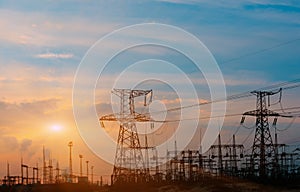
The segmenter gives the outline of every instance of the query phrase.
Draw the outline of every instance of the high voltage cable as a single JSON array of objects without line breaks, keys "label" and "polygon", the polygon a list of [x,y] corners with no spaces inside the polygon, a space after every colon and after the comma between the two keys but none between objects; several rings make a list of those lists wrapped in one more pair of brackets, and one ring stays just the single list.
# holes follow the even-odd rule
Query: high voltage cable
[{"label": "high voltage cable", "polygon": [[[251,92],[246,92],[234,95],[233,95],[223,99],[213,101],[209,101],[201,103],[185,106],[181,107],[173,108],[166,110],[165,110],[154,112],[151,113],[159,113],[175,111],[187,108],[189,108],[197,106],[210,104],[216,102],[228,101],[252,96]],[[280,43],[254,52],[239,56],[240,57],[233,58],[221,63],[222,64],[228,63],[247,57],[259,54],[279,47],[293,43],[300,40],[300,38],[296,38],[296,39],[291,40]],[[267,90],[274,89],[288,84],[300,82],[300,79],[296,79],[294,80],[285,82],[269,86],[258,89],[259,90]],[[298,87],[300,87],[300,83],[299,85],[290,86],[290,87],[283,88],[283,90],[290,89]],[[147,113],[143,113],[146,114],[150,114],[149,112]]]},{"label": "high voltage cable", "polygon": [[[162,113],[175,111],[198,106],[211,104],[212,103],[225,101],[229,101],[242,98],[247,97],[253,96],[252,91],[248,92],[246,92],[234,95],[229,96],[225,99],[221,99],[213,101],[209,101],[186,106],[173,108],[165,110],[143,113],[145,115],[150,115],[154,113]],[[300,79],[296,79],[289,81],[268,86],[256,90],[264,90],[266,91],[271,89],[273,90],[280,87],[283,89],[281,90],[286,90],[295,88],[300,87],[300,80]],[[148,122],[166,123],[171,122],[175,122],[191,120],[203,119],[218,118],[223,117],[238,116],[242,114],[226,114],[228,115],[224,115],[209,117],[211,116],[186,119],[176,120],[165,120],[161,121],[157,120],[152,120]],[[287,108],[283,110],[296,109],[300,108],[300,107],[294,107],[290,108]],[[296,84],[294,83],[299,83],[299,84],[294,85],[286,87],[281,87],[283,86],[291,84]],[[277,110],[272,110],[275,111],[279,111],[283,109],[275,109]]]},{"label": "high voltage cable", "polygon": [[[184,121],[197,120],[210,119],[214,118],[227,117],[240,116],[243,114],[237,113],[235,114],[228,114],[216,116],[207,116],[195,118],[182,119],[170,120],[151,120],[148,122],[165,123],[175,122]],[[284,109],[284,110],[295,109],[300,109],[300,105],[299,107],[293,107]],[[246,129],[252,129],[255,127],[247,127],[243,125],[240,126]],[[289,114],[296,113],[300,113],[300,111],[296,111],[294,112],[285,112]],[[274,111],[278,111],[282,109],[275,109],[277,110],[272,110]],[[296,116],[292,116],[290,117],[294,117]]]},{"label": "high voltage cable", "polygon": [[[285,110],[289,110],[300,109],[300,106],[296,107],[282,108]],[[273,109],[273,111],[280,111],[283,109],[279,108],[281,109]],[[290,112],[286,112],[284,113],[288,113]]]},{"label": "high voltage cable", "polygon": [[235,58],[230,59],[221,63],[222,64],[230,63],[234,61],[242,59],[246,57],[252,56],[268,51],[285,45],[293,43],[300,40],[300,38],[296,38],[298,39],[295,39],[287,41],[274,45],[270,47],[265,48],[254,52],[245,54]]},{"label": "high voltage cable", "polygon": [[[237,125],[237,127],[234,133],[233,134],[233,135],[237,135],[235,134],[240,130],[241,126],[240,122],[238,127]],[[230,137],[228,141],[227,140],[226,144],[229,144],[232,140],[234,138]]]},{"label": "high voltage cable", "polygon": [[243,144],[249,139],[252,134],[253,134],[254,130],[255,130],[257,129],[252,129],[251,132],[250,131],[246,138],[242,141],[242,145]]},{"label": "high voltage cable", "polygon": [[[300,82],[300,78],[296,79],[280,83],[278,83],[273,85],[267,86],[253,91],[266,90],[267,92],[267,90],[279,88],[286,85],[294,83],[298,83]],[[281,88],[285,90],[286,89],[290,89],[295,87],[287,87],[285,88]],[[297,87],[300,86],[299,84]]]},{"label": "high voltage cable", "polygon": [[277,131],[282,132],[287,130],[293,125],[295,120],[297,119],[295,118],[293,118],[291,122],[284,128],[283,129],[279,129],[276,127],[274,127]]},{"label": "high voltage cable", "polygon": [[[210,101],[194,104],[185,106],[172,108],[170,109],[153,112],[151,113],[160,113],[176,111],[188,108],[190,108],[198,106],[206,105],[219,102],[225,101],[229,101],[243,98],[253,96],[252,91],[247,91],[249,92],[244,92],[242,93],[229,96],[223,99],[221,99]],[[296,79],[289,81],[272,85],[257,89],[253,91],[265,90],[263,91],[268,91],[280,88],[282,88],[282,90],[286,90],[295,88],[300,87],[300,79]],[[282,87],[290,84],[297,84],[295,85],[290,86],[286,87]],[[148,113],[143,113],[146,114],[150,114],[150,112],[146,112]]]},{"label": "high voltage cable", "polygon": [[215,118],[226,117],[240,116],[241,114],[239,113],[237,114],[230,114],[224,115],[214,116],[210,117],[212,116],[207,116],[195,118],[182,119],[170,120],[161,120],[163,121],[157,120],[150,120],[149,122],[165,123],[175,122],[184,121],[196,120],[207,119]]}]

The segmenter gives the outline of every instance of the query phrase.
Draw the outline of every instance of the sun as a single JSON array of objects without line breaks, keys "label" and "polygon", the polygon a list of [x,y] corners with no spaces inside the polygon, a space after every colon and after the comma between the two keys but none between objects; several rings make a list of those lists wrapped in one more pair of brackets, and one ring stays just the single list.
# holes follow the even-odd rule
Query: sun
[{"label": "sun", "polygon": [[58,124],[54,124],[56,125],[53,125],[50,127],[53,132],[58,132],[62,131],[62,126]]}]

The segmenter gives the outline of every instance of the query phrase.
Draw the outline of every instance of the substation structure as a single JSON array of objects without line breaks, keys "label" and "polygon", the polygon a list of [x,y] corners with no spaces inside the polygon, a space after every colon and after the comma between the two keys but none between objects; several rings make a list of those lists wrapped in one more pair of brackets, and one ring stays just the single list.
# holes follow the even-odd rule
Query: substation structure
[{"label": "substation structure", "polygon": [[[255,110],[243,113],[242,119],[240,123],[242,126],[246,116],[252,116],[256,119],[253,144],[249,150],[245,150],[243,143],[240,144],[236,143],[236,134],[232,135],[231,143],[222,143],[220,133],[215,146],[213,144],[208,151],[202,154],[200,150],[167,151],[166,156],[162,157],[158,157],[155,146],[148,146],[147,138],[144,146],[141,144],[136,125],[137,122],[143,122],[148,123],[154,122],[148,114],[140,114],[135,111],[135,98],[140,97],[144,97],[144,105],[145,107],[151,103],[152,99],[152,90],[143,90],[115,89],[111,92],[120,98],[120,113],[105,115],[100,118],[100,124],[104,127],[104,121],[119,121],[120,124],[114,165],[111,180],[112,185],[128,183],[167,182],[183,181],[196,182],[201,180],[205,175],[220,177],[232,177],[251,179],[268,182],[269,181],[276,181],[277,179],[298,180],[299,182],[300,176],[299,155],[296,150],[291,153],[288,145],[278,143],[278,136],[276,131],[273,139],[270,131],[269,122],[269,116],[274,118],[272,125],[275,128],[278,117],[282,117],[289,118],[289,116],[284,116],[268,109],[270,105],[270,97],[277,94],[281,94],[282,90],[274,91],[255,91],[251,93],[257,97]],[[166,160],[166,163],[159,165],[162,159]],[[153,154],[151,158],[149,152]]]},{"label": "substation structure", "polygon": [[[12,175],[9,162],[7,162],[7,166],[6,168],[7,172],[3,179],[0,180],[0,185],[11,187],[18,185],[18,186],[23,185],[40,185],[69,184],[81,184],[92,185],[100,187],[103,187],[103,180],[102,176],[97,175],[97,177],[93,172],[94,166],[89,167],[88,164],[89,161],[86,161],[87,165],[86,170],[86,174],[82,174],[82,160],[83,156],[79,154],[80,162],[80,176],[78,173],[74,173],[72,167],[72,152],[73,142],[71,141],[68,143],[69,151],[68,155],[69,159],[69,168],[61,169],[57,160],[54,166],[53,160],[50,155],[49,159],[46,159],[45,149],[43,146],[43,162],[42,166],[37,165],[35,166],[30,166],[27,164],[23,163],[23,158],[21,158],[20,169],[20,175]],[[89,174],[89,170],[91,171]]]}]

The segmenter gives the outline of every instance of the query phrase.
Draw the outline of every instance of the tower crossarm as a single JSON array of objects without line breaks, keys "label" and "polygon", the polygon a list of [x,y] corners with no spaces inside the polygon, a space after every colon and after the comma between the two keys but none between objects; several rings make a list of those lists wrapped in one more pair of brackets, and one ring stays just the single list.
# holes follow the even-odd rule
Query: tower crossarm
[{"label": "tower crossarm", "polygon": [[256,90],[249,93],[251,93],[255,95],[260,94],[262,94],[264,96],[269,96],[274,95],[281,92],[282,90],[282,88],[279,89],[274,91],[262,91]]},{"label": "tower crossarm", "polygon": [[243,115],[252,116],[262,116],[260,115],[265,116],[283,116],[281,115],[280,114],[273,111],[267,109],[262,111],[262,112],[261,114],[261,110],[257,109],[258,110],[254,110],[243,113]]},{"label": "tower crossarm", "polygon": [[132,97],[137,97],[147,95],[150,93],[152,93],[152,90],[131,90],[131,93]]},{"label": "tower crossarm", "polygon": [[136,113],[131,117],[125,117],[123,118],[121,114],[111,114],[105,115],[99,118],[100,122],[107,121],[121,121],[119,122],[125,121],[132,120],[130,121],[141,122],[149,122],[154,120],[148,115],[137,113]]},{"label": "tower crossarm", "polygon": [[107,114],[109,115],[105,115],[99,118],[101,119],[98,120],[103,121],[118,121],[119,118],[117,116],[119,115],[115,114]]}]

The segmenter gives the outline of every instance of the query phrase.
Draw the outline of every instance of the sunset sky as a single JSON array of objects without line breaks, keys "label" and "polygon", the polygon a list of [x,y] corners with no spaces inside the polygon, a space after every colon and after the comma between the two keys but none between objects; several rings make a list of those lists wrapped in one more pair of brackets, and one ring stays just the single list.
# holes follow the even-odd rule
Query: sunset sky
[{"label": "sunset sky", "polygon": [[[54,160],[59,162],[62,169],[68,167],[68,142],[73,140],[73,171],[79,173],[79,153],[95,167],[95,175],[111,175],[112,167],[92,152],[81,138],[77,128],[73,114],[72,97],[73,84],[77,68],[86,53],[96,41],[113,31],[129,25],[144,23],[160,23],[176,26],[192,34],[202,41],[216,59],[224,78],[228,96],[278,83],[300,78],[300,3],[296,0],[277,1],[271,0],[247,0],[243,1],[229,0],[212,1],[208,0],[149,0],[133,1],[127,0],[97,1],[69,0],[63,1],[47,0],[43,1],[33,0],[18,0],[6,1],[0,0],[0,90],[0,177],[6,173],[6,161],[11,162],[11,175],[18,175],[21,156],[26,164],[33,166],[42,164],[42,149],[44,145],[47,150],[47,159],[50,155]],[[126,68],[131,64],[143,59],[158,59],[165,60],[178,66],[193,82],[202,101],[210,100],[207,86],[201,72],[195,72],[189,60],[170,50],[148,46],[140,48],[134,48],[120,55],[112,61],[102,77],[97,83],[95,101],[99,116],[111,113],[110,90],[114,87],[108,86],[108,82],[113,82],[122,71],[120,68]],[[178,86],[183,87],[181,79],[177,78],[178,73],[163,65],[147,63],[142,67],[132,68],[128,81],[134,81],[148,73],[164,76]],[[171,88],[164,84],[150,82],[139,87],[153,90],[158,109],[165,107],[177,107],[180,100]],[[255,96],[227,103],[227,114],[240,114],[255,108]],[[280,135],[280,141],[295,145],[300,143],[300,122],[297,118],[291,127]],[[282,100],[284,108],[300,106],[300,88],[284,91]],[[226,142],[239,123],[241,115],[225,119],[223,133]],[[117,125],[108,124],[107,133],[116,139]],[[241,143],[250,131],[245,129],[241,131],[237,139]],[[284,128],[292,121],[282,118],[277,126]],[[253,118],[247,118],[246,122],[250,127],[254,122]],[[194,138],[190,146],[196,148],[198,139]],[[202,108],[204,116],[209,112],[209,106]],[[157,136],[157,140],[167,137],[171,130],[163,136]],[[181,42],[181,40],[170,34],[170,39]],[[249,146],[253,139],[252,135],[246,144]],[[118,43],[113,42],[110,47],[118,47]],[[186,104],[194,104],[196,100],[190,100]],[[173,143],[169,143],[169,150],[173,150]],[[270,108],[277,109],[281,107],[277,105]],[[208,122],[203,121],[199,128]],[[116,107],[119,103],[112,103]]]}]

